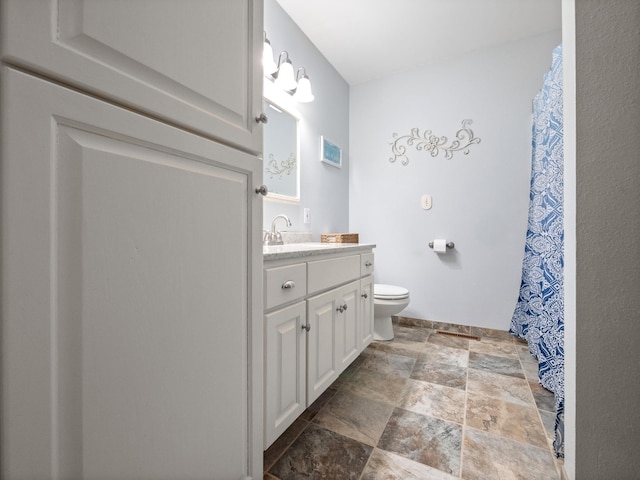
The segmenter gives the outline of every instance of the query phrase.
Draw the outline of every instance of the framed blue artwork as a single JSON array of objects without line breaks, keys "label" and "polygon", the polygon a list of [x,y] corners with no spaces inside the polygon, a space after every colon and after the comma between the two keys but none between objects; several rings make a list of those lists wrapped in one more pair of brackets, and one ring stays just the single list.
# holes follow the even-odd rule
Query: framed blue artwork
[{"label": "framed blue artwork", "polygon": [[321,161],[334,167],[341,168],[342,162],[342,152],[341,148],[336,145],[323,136],[321,136]]}]

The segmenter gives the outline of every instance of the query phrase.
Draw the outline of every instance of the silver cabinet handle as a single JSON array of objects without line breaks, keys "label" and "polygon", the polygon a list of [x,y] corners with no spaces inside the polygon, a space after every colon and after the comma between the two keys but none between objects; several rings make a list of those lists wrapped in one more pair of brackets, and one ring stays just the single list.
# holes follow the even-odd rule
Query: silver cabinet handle
[{"label": "silver cabinet handle", "polygon": [[365,264],[366,267],[368,267],[372,266],[372,262],[368,261],[366,261]]},{"label": "silver cabinet handle", "polygon": [[283,283],[281,288],[284,289],[291,289],[295,288],[295,282],[292,280],[288,280]]},{"label": "silver cabinet handle", "polygon": [[255,193],[258,194],[265,196],[268,194],[268,187],[265,185],[261,185],[260,187],[256,187],[255,189]]},{"label": "silver cabinet handle", "polygon": [[369,298],[368,297],[368,295],[365,291],[365,293],[362,293],[361,296],[362,297],[365,299]]},{"label": "silver cabinet handle", "polygon": [[345,310],[344,309],[342,305],[341,305],[335,309],[337,310],[337,311],[341,313]]},{"label": "silver cabinet handle", "polygon": [[255,118],[256,123],[261,123],[265,124],[268,123],[268,118],[266,114],[265,113],[261,113],[260,115]]},{"label": "silver cabinet handle", "polygon": [[311,328],[310,324],[305,324],[307,325],[303,325],[302,324],[301,329],[307,331],[305,332],[309,332]]},{"label": "silver cabinet handle", "polygon": [[348,307],[347,307],[346,303],[343,307],[344,311],[346,311]]}]

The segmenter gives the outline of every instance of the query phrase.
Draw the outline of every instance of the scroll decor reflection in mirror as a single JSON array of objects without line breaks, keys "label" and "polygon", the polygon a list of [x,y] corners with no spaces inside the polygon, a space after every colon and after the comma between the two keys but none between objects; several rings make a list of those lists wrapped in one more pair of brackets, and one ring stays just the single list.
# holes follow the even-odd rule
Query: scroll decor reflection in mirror
[{"label": "scroll decor reflection in mirror", "polygon": [[291,105],[291,99],[273,89],[271,81],[265,80],[263,111],[266,113],[268,120],[263,129],[263,148],[264,182],[267,185],[269,192],[266,198],[294,203],[299,203],[299,178],[300,174],[299,141],[299,114]]}]

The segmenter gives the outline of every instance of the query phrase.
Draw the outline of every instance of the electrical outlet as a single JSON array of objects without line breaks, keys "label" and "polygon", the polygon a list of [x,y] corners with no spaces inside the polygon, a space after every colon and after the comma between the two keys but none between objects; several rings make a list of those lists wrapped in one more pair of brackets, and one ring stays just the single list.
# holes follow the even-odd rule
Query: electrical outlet
[{"label": "electrical outlet", "polygon": [[310,222],[310,209],[308,208],[304,208],[303,213],[303,223],[305,224],[309,224]]},{"label": "electrical outlet", "polygon": [[427,210],[431,209],[432,205],[432,199],[431,195],[427,194],[424,194],[421,198],[421,207],[426,210]]}]

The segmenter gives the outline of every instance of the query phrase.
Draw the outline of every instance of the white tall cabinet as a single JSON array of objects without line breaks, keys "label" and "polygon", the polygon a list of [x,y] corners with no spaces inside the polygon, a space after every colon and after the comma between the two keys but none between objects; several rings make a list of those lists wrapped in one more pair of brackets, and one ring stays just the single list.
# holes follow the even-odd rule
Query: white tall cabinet
[{"label": "white tall cabinet", "polygon": [[250,0],[1,0],[2,43],[1,98],[1,243],[2,287],[0,467],[3,479],[261,478],[262,472],[262,198],[254,192],[262,180],[261,160],[262,128],[254,120],[261,112],[261,81],[262,1]]}]

